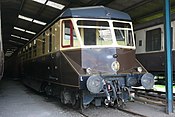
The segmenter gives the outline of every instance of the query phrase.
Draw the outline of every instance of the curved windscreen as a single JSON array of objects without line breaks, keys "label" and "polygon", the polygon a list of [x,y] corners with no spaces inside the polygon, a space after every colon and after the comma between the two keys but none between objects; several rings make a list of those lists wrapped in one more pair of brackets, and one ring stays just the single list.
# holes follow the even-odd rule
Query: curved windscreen
[{"label": "curved windscreen", "polygon": [[106,45],[110,46],[116,46],[117,48],[118,44],[120,46],[136,46],[134,45],[133,36],[132,23],[130,22],[125,22],[110,20],[103,21],[87,20],[78,20],[77,23],[77,25],[79,32],[82,41],[85,46],[92,46],[90,45],[102,46]]}]

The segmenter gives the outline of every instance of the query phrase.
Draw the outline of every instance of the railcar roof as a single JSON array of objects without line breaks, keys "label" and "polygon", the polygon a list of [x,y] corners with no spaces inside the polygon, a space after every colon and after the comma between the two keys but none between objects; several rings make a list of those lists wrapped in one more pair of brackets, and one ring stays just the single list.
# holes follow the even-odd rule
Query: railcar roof
[{"label": "railcar roof", "polygon": [[127,20],[131,20],[131,17],[126,13],[116,10],[112,9],[102,6],[93,6],[91,7],[84,7],[74,8],[70,8],[64,11],[59,17],[60,18],[72,17],[75,18],[95,18],[99,19],[97,18],[104,19],[112,19]]}]

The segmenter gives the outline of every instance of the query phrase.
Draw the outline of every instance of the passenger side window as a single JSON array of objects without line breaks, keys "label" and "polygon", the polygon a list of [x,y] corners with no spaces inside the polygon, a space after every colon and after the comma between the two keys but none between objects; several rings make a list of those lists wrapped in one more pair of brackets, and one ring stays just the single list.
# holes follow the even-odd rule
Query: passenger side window
[{"label": "passenger side window", "polygon": [[28,58],[28,46],[26,46],[26,61]]},{"label": "passenger side window", "polygon": [[26,52],[24,47],[22,51],[23,51],[23,62],[26,58],[26,54],[25,56]]},{"label": "passenger side window", "polygon": [[28,48],[29,52],[29,60],[32,56],[32,45],[33,44],[29,43],[29,50]]},{"label": "passenger side window", "polygon": [[161,28],[157,28],[159,29],[150,30],[146,32],[146,51],[154,51],[161,50]]},{"label": "passenger side window", "polygon": [[52,50],[52,28],[50,28],[49,31],[49,52],[53,51]]},{"label": "passenger side window", "polygon": [[46,53],[45,52],[45,40],[46,42],[45,35],[45,31],[42,35],[42,54]]},{"label": "passenger side window", "polygon": [[37,54],[37,49],[36,51],[37,47],[36,40],[34,40],[33,43],[33,56],[34,58]]}]

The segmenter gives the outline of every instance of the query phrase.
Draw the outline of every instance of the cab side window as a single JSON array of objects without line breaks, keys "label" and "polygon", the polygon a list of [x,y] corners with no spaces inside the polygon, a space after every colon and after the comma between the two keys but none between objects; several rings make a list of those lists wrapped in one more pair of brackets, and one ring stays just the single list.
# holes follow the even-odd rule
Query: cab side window
[{"label": "cab side window", "polygon": [[80,46],[80,44],[76,36],[73,26],[72,22],[70,20],[66,20],[62,22],[62,28],[63,32],[62,41],[62,46],[63,48],[70,47],[76,47]]}]

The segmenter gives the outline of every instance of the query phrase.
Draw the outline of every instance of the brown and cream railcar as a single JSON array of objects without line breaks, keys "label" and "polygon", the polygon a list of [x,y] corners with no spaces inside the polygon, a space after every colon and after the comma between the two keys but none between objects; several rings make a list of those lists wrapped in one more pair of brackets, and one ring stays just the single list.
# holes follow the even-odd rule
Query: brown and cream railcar
[{"label": "brown and cream railcar", "polygon": [[[136,56],[137,58],[143,65],[148,71],[156,75],[164,75],[165,71],[165,55],[164,38],[164,25],[162,24],[158,24],[160,25],[156,25],[145,28],[140,29],[135,31],[136,41],[136,48],[137,46],[136,52]],[[174,58],[175,54],[175,33],[174,26],[175,28],[175,21],[173,21],[171,22],[172,40],[172,57]],[[173,60],[173,65],[172,63],[173,70],[173,74],[175,74],[175,64],[174,59]]]},{"label": "brown and cream railcar", "polygon": [[100,106],[103,101],[107,105],[119,105],[123,104],[128,100],[131,86],[138,86],[142,85],[146,88],[152,88],[154,83],[153,76],[147,72],[141,64],[135,59],[135,44],[131,19],[128,14],[115,10],[101,6],[93,6],[95,7],[71,8],[66,10],[51,24],[31,41],[21,49],[18,55],[21,60],[20,67],[21,72],[24,76],[23,80],[25,84],[37,90],[46,92],[46,94],[58,96],[64,104],[71,104],[75,106],[77,103],[81,103],[81,106],[85,107],[93,101],[96,106]]}]

